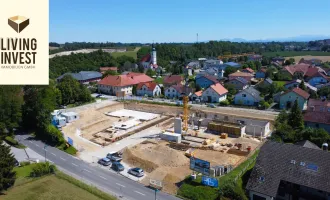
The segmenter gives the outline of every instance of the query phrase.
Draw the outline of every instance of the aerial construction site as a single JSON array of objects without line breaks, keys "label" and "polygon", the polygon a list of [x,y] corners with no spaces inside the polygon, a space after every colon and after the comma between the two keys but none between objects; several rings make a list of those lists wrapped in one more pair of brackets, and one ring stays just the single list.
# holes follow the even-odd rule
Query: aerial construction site
[{"label": "aerial construction site", "polygon": [[79,116],[76,120],[61,128],[65,137],[73,141],[73,145],[78,151],[78,157],[92,164],[96,164],[98,160],[104,157],[110,152],[121,152],[125,167],[141,167],[145,172],[145,176],[137,180],[148,186],[151,180],[156,180],[162,183],[162,190],[175,195],[178,188],[178,184],[187,176],[193,173],[190,167],[190,156],[208,161],[212,167],[225,167],[232,170],[250,156],[255,149],[259,147],[263,139],[270,134],[275,116],[258,114],[243,115],[239,112],[222,112],[216,109],[198,108],[189,108],[185,103],[183,107],[131,102],[121,102],[106,100],[99,104],[82,109],[78,108],[74,110]]}]

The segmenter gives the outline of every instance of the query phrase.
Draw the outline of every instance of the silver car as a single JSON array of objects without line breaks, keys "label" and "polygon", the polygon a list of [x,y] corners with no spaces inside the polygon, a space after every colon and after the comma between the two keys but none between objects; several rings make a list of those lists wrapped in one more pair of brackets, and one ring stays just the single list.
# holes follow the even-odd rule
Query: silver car
[{"label": "silver car", "polygon": [[143,169],[139,168],[132,168],[128,170],[128,173],[133,175],[137,177],[141,177],[144,176],[144,173]]}]

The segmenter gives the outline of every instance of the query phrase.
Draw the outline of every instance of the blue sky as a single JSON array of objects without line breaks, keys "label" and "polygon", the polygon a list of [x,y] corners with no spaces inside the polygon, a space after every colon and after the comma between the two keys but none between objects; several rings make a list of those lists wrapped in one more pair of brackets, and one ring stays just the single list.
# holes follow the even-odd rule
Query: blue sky
[{"label": "blue sky", "polygon": [[153,42],[196,42],[196,33],[199,33],[199,41],[216,40],[227,38],[242,38],[250,40],[273,38],[282,38],[303,35],[330,35],[330,0],[50,0],[50,41],[63,43],[75,41],[98,42]]}]

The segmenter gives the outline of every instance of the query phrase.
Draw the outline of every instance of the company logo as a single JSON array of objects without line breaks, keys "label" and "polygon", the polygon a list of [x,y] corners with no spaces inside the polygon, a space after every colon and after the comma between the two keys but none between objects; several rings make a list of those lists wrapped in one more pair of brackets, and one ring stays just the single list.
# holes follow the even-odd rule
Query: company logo
[{"label": "company logo", "polygon": [[10,17],[8,20],[8,25],[11,27],[18,33],[22,32],[29,24],[29,19],[23,16],[21,16],[17,15],[17,16]]}]

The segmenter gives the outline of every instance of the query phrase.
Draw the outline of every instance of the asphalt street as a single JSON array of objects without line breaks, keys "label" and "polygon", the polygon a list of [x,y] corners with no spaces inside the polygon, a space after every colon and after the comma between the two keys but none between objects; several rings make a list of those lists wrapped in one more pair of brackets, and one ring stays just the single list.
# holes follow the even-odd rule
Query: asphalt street
[{"label": "asphalt street", "polygon": [[[139,183],[122,176],[114,172],[109,169],[105,169],[101,167],[94,166],[68,154],[53,147],[47,145],[46,150],[46,157],[47,161],[50,161],[57,165],[60,169],[72,176],[79,179],[86,183],[97,187],[105,192],[109,193],[118,197],[118,199],[139,200],[155,200],[155,191]],[[16,138],[18,140],[23,144],[42,156],[45,157],[45,145],[42,141],[35,140],[28,135],[17,135]],[[157,200],[179,200],[179,198],[173,196],[159,191],[157,194]]]}]

